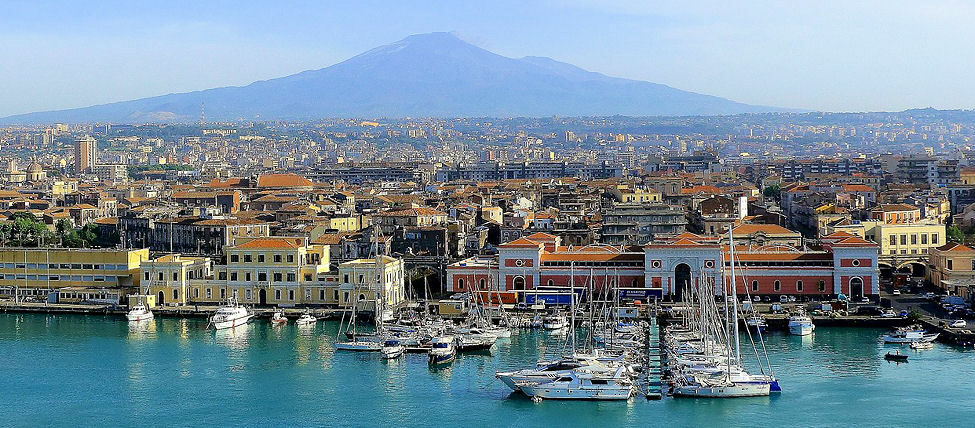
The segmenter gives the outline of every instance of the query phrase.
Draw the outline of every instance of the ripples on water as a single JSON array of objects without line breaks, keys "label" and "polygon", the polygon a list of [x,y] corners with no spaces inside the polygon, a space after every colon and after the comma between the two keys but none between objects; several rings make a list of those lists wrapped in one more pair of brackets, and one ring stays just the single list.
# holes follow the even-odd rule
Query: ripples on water
[{"label": "ripples on water", "polygon": [[[553,358],[566,352],[567,336],[523,329],[508,339],[500,339],[492,353],[462,354],[449,368],[429,369],[424,354],[409,354],[398,360],[382,361],[376,353],[343,353],[332,348],[340,327],[334,321],[304,328],[255,322],[243,328],[215,332],[207,329],[205,320],[157,319],[143,325],[130,325],[121,318],[96,316],[0,314],[0,367],[5,367],[4,398],[0,402],[4,425],[64,425],[70,418],[107,425],[134,425],[141,420],[187,425],[205,424],[371,426],[390,424],[406,426],[550,426],[637,425],[646,426],[755,425],[760,424],[859,426],[933,425],[970,426],[974,401],[967,382],[975,373],[975,351],[942,346],[911,355],[909,364],[895,365],[883,361],[883,354],[894,347],[877,342],[882,330],[821,328],[811,337],[796,337],[772,331],[767,337],[767,350],[785,391],[781,396],[738,400],[679,400],[612,402],[533,402],[511,392],[493,377],[496,371],[529,367],[542,358]],[[741,340],[747,356],[752,355],[747,340]]]}]

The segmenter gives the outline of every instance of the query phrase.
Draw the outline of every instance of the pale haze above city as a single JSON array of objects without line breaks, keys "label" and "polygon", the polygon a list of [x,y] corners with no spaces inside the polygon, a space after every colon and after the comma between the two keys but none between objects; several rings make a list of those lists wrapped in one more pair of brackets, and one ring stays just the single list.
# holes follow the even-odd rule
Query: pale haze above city
[{"label": "pale haze above city", "polygon": [[299,427],[966,427],[975,416],[975,104],[975,1],[569,0],[425,1],[49,1],[0,3],[0,427],[272,426]]}]

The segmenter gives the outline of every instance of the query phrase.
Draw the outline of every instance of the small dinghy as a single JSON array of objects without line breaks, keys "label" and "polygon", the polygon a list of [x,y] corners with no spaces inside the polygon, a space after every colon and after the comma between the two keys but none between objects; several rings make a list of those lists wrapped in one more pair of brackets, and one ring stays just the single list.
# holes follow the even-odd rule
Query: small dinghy
[{"label": "small dinghy", "polygon": [[889,361],[906,362],[908,359],[908,355],[900,353],[900,350],[895,352],[889,352],[885,354],[885,359]]}]

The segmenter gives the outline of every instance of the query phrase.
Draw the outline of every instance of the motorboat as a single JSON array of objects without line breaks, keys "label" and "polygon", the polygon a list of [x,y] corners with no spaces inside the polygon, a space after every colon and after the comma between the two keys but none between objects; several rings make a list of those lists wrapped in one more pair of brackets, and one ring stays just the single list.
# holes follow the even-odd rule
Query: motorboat
[{"label": "motorboat", "polygon": [[270,321],[274,326],[278,326],[287,324],[288,319],[282,311],[276,311],[271,315]]},{"label": "motorboat", "polygon": [[925,350],[932,349],[934,346],[934,342],[913,342],[909,345],[911,349],[918,350]]},{"label": "motorboat", "polygon": [[607,374],[580,372],[573,370],[563,372],[553,379],[546,382],[526,382],[520,385],[520,390],[526,395],[533,398],[544,399],[600,400],[627,400],[635,394],[636,390],[625,368],[621,367],[613,374]]},{"label": "motorboat", "polygon": [[755,315],[746,319],[746,326],[750,329],[758,331],[765,331],[768,326],[767,322],[764,317],[759,315]]},{"label": "motorboat", "polygon": [[128,321],[133,322],[139,322],[152,320],[154,317],[153,313],[149,310],[147,306],[142,304],[138,304],[131,307],[129,311],[125,314]]},{"label": "motorboat", "polygon": [[790,334],[794,335],[803,336],[809,335],[813,333],[815,329],[815,326],[809,316],[804,313],[799,313],[790,316],[788,326]]},{"label": "motorboat", "polygon": [[437,336],[432,339],[431,344],[431,348],[428,354],[428,361],[431,366],[437,366],[450,364],[455,360],[456,356],[455,338],[452,336]]},{"label": "motorboat", "polygon": [[560,330],[566,328],[568,325],[568,321],[565,316],[561,315],[551,315],[543,318],[542,322],[544,329],[549,330]]},{"label": "motorboat", "polygon": [[382,355],[383,359],[393,359],[398,358],[405,354],[406,350],[405,346],[397,340],[388,340],[383,343],[381,350]]},{"label": "motorboat", "polygon": [[483,331],[477,328],[472,328],[462,332],[455,331],[456,339],[456,345],[459,351],[464,351],[487,350],[492,348],[497,340],[497,336]]},{"label": "motorboat", "polygon": [[901,354],[899,350],[895,352],[890,351],[885,354],[885,359],[889,361],[904,362],[908,361],[908,355],[904,354]]},{"label": "motorboat", "polygon": [[239,304],[235,298],[230,298],[225,305],[219,307],[210,319],[210,324],[217,330],[232,328],[242,325],[247,324],[254,315],[245,307]]},{"label": "motorboat", "polygon": [[317,324],[317,318],[310,314],[306,312],[301,315],[296,321],[296,326],[309,326]]},{"label": "motorboat", "polygon": [[931,342],[937,339],[940,333],[928,333],[918,326],[912,326],[899,328],[890,334],[884,335],[882,339],[886,343],[897,343],[901,344],[905,343],[922,342]]}]

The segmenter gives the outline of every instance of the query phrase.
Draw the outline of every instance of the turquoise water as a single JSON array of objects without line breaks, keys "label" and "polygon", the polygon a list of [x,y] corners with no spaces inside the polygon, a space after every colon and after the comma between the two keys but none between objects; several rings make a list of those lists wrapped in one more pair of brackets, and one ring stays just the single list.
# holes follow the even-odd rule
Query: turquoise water
[{"label": "turquoise water", "polygon": [[910,352],[910,364],[885,363],[882,354],[896,346],[877,343],[882,330],[819,328],[813,337],[802,338],[773,333],[768,339],[769,352],[785,393],[780,396],[729,400],[635,399],[625,402],[533,402],[510,392],[493,376],[495,371],[531,366],[542,352],[559,353],[565,338],[523,330],[508,339],[501,339],[492,354],[461,355],[449,369],[430,370],[424,355],[408,354],[405,359],[384,363],[377,355],[335,352],[332,347],[338,326],[336,322],[320,323],[314,330],[256,322],[238,331],[207,332],[204,320],[157,319],[145,327],[131,327],[122,318],[74,315],[0,314],[0,395],[0,425],[29,426],[56,425],[108,426],[157,425],[412,426],[620,426],[779,426],[972,426],[975,422],[975,351],[939,345],[931,351]]}]

